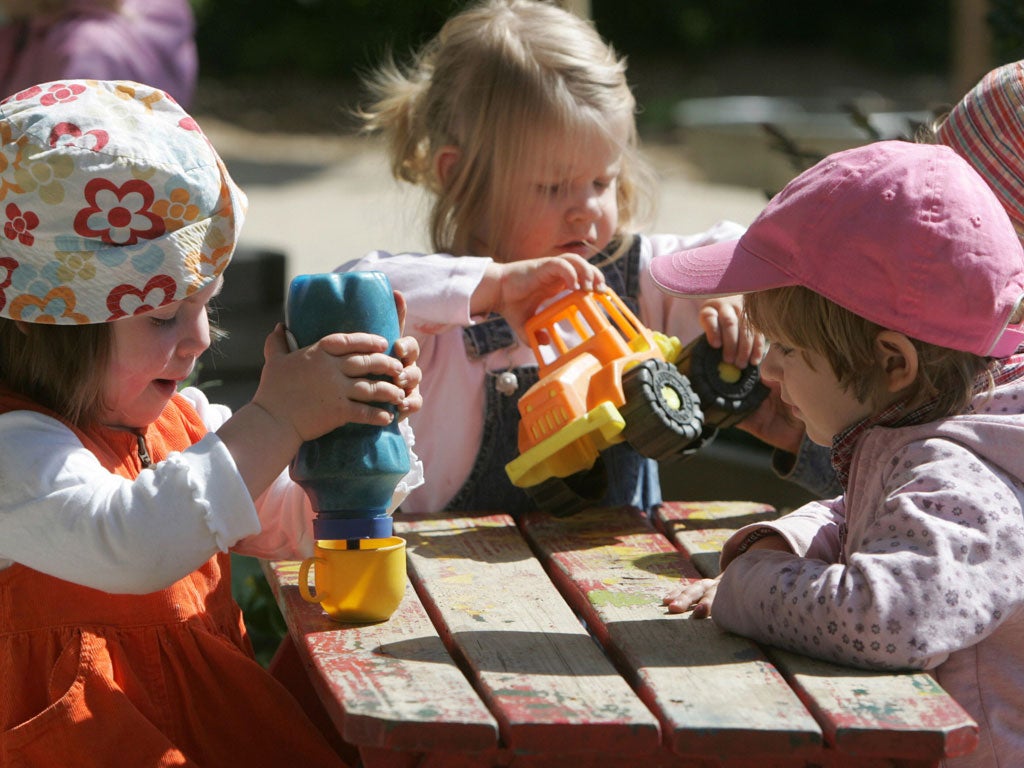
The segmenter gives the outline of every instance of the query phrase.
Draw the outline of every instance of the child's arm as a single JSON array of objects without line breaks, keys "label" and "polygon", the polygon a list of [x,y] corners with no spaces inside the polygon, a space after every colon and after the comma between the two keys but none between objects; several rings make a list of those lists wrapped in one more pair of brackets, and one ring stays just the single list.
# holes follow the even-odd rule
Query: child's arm
[{"label": "child's arm", "polygon": [[930,669],[944,662],[950,654],[982,641],[1022,608],[1022,596],[1015,584],[1024,583],[1024,533],[1021,496],[1005,473],[955,441],[934,437],[891,450],[899,431],[879,430],[869,433],[860,445],[847,500],[857,499],[857,508],[845,510],[849,527],[830,557],[759,551],[736,558],[723,573],[714,604],[714,619],[725,629],[790,650],[859,667],[889,669]]},{"label": "child's arm", "polygon": [[240,539],[258,533],[261,524],[225,446],[214,435],[144,471],[133,481],[107,470],[67,426],[52,418],[28,411],[13,411],[0,417],[0,568],[10,560],[70,582],[114,593],[143,594],[167,587]]},{"label": "child's arm", "polygon": [[737,558],[758,550],[777,550],[825,560],[838,558],[840,543],[840,530],[844,520],[844,506],[841,500],[829,503],[812,502],[771,523],[754,523],[740,528],[725,542],[720,559],[721,572],[717,578],[682,584],[662,600],[672,613],[694,610],[694,617],[703,618],[711,615],[711,608],[718,586],[725,571]]},{"label": "child's arm", "polygon": [[[667,606],[670,613],[681,613],[693,610],[693,619],[707,618],[711,616],[712,604],[722,577],[722,572],[716,578],[685,582],[663,598],[663,604]],[[778,532],[768,528],[758,528],[758,532],[765,531],[762,537],[748,544],[741,554],[760,549],[770,549],[779,551],[792,552],[790,545]]]},{"label": "child's arm", "polygon": [[467,326],[491,312],[502,314],[518,331],[540,303],[564,290],[575,288],[595,289],[603,285],[604,279],[600,271],[575,254],[504,264],[482,257],[455,257],[444,254],[392,254],[376,251],[342,266],[339,271],[378,270],[387,274],[393,287],[404,295],[409,307],[410,332],[421,338],[443,332],[454,326]]}]

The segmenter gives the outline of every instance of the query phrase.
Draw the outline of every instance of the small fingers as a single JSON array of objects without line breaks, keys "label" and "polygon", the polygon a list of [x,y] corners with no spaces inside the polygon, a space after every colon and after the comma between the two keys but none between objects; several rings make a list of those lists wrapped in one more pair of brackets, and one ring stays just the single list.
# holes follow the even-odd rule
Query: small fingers
[{"label": "small fingers", "polygon": [[407,396],[405,390],[386,380],[359,378],[352,381],[348,396],[350,400],[362,403],[380,403],[399,407],[403,405]]},{"label": "small fingers", "polygon": [[750,363],[756,365],[760,365],[764,358],[767,351],[768,345],[767,339],[761,333],[754,333],[751,345],[750,358]]},{"label": "small fingers", "polygon": [[714,348],[721,348],[722,344],[722,340],[717,309],[711,306],[704,306],[699,313],[699,321],[702,329],[710,345]]},{"label": "small fingers", "polygon": [[402,293],[397,290],[393,291],[397,314],[400,332],[404,332],[405,324],[407,313],[407,303]]},{"label": "small fingers", "polygon": [[693,611],[693,618],[705,618],[709,616],[711,605],[717,586],[717,581],[712,579],[703,579],[687,583],[670,593],[662,600],[670,613],[682,613]]},{"label": "small fingers", "polygon": [[418,342],[414,337],[408,336],[404,336],[396,340],[393,349],[393,353],[401,362],[407,366],[414,364],[418,360],[420,349]]},{"label": "small fingers", "polygon": [[345,375],[354,379],[380,375],[396,382],[406,369],[399,360],[384,353],[356,353],[344,355],[338,358],[340,371]]},{"label": "small fingers", "polygon": [[379,335],[363,332],[354,333],[333,333],[325,336],[314,345],[331,355],[338,356],[351,355],[355,353],[382,353],[388,350],[389,344],[387,340]]},{"label": "small fingers", "polygon": [[286,332],[283,323],[277,323],[274,329],[266,338],[264,344],[264,359],[269,360],[275,357],[286,354],[290,351],[288,343],[286,339]]},{"label": "small fingers", "polygon": [[385,427],[389,425],[394,421],[395,417],[393,413],[387,409],[372,405],[368,403],[356,402],[351,402],[348,407],[347,423],[358,423],[373,426]]},{"label": "small fingers", "polygon": [[574,279],[570,286],[589,291],[602,291],[606,283],[602,271],[579,255],[572,253],[566,253],[558,257],[568,262],[574,271]]}]

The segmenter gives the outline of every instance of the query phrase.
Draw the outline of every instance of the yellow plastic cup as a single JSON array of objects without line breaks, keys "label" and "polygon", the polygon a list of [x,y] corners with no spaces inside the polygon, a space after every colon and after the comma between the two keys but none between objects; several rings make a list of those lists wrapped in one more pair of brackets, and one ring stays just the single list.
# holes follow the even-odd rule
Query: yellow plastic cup
[{"label": "yellow plastic cup", "polygon": [[[350,623],[369,623],[387,620],[397,608],[404,595],[406,580],[406,541],[399,537],[359,540],[359,549],[349,549],[345,540],[322,540],[316,542],[315,556],[304,560],[300,566],[298,584],[301,596],[308,602],[319,603],[328,616],[335,621]],[[315,594],[310,591],[308,580],[310,567],[314,568]]]}]

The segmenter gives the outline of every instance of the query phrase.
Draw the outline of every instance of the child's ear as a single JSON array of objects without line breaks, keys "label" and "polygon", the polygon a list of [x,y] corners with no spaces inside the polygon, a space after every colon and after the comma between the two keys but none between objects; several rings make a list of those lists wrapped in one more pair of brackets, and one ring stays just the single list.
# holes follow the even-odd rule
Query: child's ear
[{"label": "child's ear", "polygon": [[875,352],[884,378],[887,392],[896,393],[912,385],[917,380],[919,361],[917,351],[914,345],[906,335],[895,331],[883,330],[875,338]]},{"label": "child's ear", "polygon": [[436,177],[442,187],[447,186],[450,181],[453,170],[455,166],[461,158],[461,151],[454,145],[445,145],[438,150],[434,158],[434,169]]}]

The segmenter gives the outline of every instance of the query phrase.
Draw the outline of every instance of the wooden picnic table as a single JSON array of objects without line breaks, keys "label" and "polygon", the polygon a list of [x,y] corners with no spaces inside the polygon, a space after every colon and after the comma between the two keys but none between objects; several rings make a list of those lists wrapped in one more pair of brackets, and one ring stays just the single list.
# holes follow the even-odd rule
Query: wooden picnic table
[{"label": "wooden picnic table", "polygon": [[565,519],[534,512],[517,522],[504,513],[395,515],[395,533],[407,540],[409,580],[403,602],[389,621],[368,625],[338,624],[298,595],[298,562],[268,562],[263,566],[290,631],[271,667],[350,757],[368,768],[519,766],[734,768],[934,766],[943,758],[969,753],[977,743],[977,724],[927,673],[872,673],[837,666],[758,645],[720,630],[712,621],[667,613],[661,599],[681,579],[715,575],[720,547],[732,529],[777,514],[768,505],[740,502],[666,503],[654,524],[635,509],[593,509]]}]

